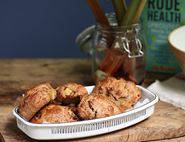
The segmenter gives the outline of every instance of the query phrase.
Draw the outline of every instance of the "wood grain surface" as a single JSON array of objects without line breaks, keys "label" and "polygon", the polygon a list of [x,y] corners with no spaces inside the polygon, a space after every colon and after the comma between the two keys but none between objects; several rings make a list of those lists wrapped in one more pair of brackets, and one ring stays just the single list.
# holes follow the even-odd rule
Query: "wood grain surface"
[{"label": "wood grain surface", "polygon": [[[34,142],[37,140],[33,140],[27,136],[21,131],[17,127],[15,119],[12,114],[12,110],[17,104],[19,96],[23,93],[25,89],[31,86],[36,83],[43,82],[51,82],[55,86],[67,82],[71,82],[73,81],[81,83],[85,85],[92,85],[93,83],[90,72],[91,72],[90,67],[89,61],[77,59],[29,59],[20,60],[0,60],[0,64],[1,68],[0,73],[0,131],[6,142]],[[149,118],[138,124],[128,128],[118,131],[111,133],[93,137],[83,139],[73,140],[69,141],[95,142],[99,141],[116,142],[121,142],[128,141],[132,142],[139,141],[150,141],[150,140],[158,142],[160,141],[165,142],[177,142],[175,141],[184,142],[185,140],[185,111],[172,106],[172,105],[162,102],[157,102],[155,113]]]}]

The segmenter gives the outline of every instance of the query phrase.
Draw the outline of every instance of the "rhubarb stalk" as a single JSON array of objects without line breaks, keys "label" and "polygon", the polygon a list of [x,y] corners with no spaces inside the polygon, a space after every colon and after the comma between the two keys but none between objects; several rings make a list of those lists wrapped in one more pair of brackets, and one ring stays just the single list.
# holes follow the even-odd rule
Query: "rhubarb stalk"
[{"label": "rhubarb stalk", "polygon": [[113,7],[115,11],[116,15],[116,20],[117,18],[118,25],[121,25],[121,23],[125,13],[126,13],[126,8],[127,10],[125,0],[112,0]]}]

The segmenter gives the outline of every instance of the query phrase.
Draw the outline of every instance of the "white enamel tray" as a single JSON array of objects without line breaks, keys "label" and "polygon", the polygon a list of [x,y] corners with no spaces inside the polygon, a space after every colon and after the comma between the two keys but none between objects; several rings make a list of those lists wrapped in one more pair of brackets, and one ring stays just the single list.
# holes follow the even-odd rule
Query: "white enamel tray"
[{"label": "white enamel tray", "polygon": [[[51,124],[37,124],[31,123],[27,121],[20,116],[17,111],[18,107],[14,108],[13,113],[16,118],[18,128],[22,130],[25,134],[34,139],[41,140],[48,140],[67,139],[71,139],[80,138],[98,135],[107,133],[122,129],[135,124],[147,118],[153,114],[154,110],[155,104],[158,100],[157,96],[146,89],[140,86],[137,86],[141,89],[142,93],[142,96],[138,103],[131,109],[130,109],[123,113],[116,115],[108,117],[90,120],[74,122],[67,123]],[[90,86],[85,88],[89,91],[87,92],[91,92],[94,86]]]}]

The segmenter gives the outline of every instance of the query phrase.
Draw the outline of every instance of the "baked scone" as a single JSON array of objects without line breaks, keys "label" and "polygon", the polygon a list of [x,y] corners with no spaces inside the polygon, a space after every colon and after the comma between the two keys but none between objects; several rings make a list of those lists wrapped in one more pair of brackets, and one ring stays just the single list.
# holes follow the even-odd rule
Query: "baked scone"
[{"label": "baked scone", "polygon": [[81,100],[82,96],[89,94],[88,93],[85,87],[80,84],[74,83],[69,83],[62,85],[58,87],[57,87],[56,91],[57,89],[57,100],[61,102],[63,106],[64,105],[71,105],[71,104],[75,105],[79,104],[80,100]]},{"label": "baked scone", "polygon": [[136,86],[134,82],[130,81],[127,81],[125,88],[125,90],[126,88],[125,93],[129,95],[125,98],[120,98],[119,103],[121,107],[122,108],[123,108],[127,109],[131,107],[138,102],[141,97],[141,90]]},{"label": "baked scone", "polygon": [[21,101],[19,106],[19,110],[18,110],[21,116],[25,118],[26,120],[30,120],[40,109],[50,102],[56,98],[56,92],[49,83],[43,83],[38,85],[37,85],[27,91],[23,97]]},{"label": "baked scone", "polygon": [[95,87],[92,92],[99,95],[106,96],[110,99],[111,99],[120,107],[122,111],[124,111],[129,108],[133,106],[140,98],[141,96],[141,92],[139,88],[135,85],[136,84],[130,81],[127,81],[121,78],[122,79],[117,79],[113,77],[107,77],[106,79],[98,81],[96,86]]},{"label": "baked scone", "polygon": [[78,117],[75,115],[70,107],[58,105],[51,104],[47,106],[46,106],[34,116],[31,120],[32,123],[56,123],[69,122],[73,122],[78,120]]},{"label": "baked scone", "polygon": [[78,114],[80,118],[85,120],[106,117],[121,113],[121,111],[117,105],[108,98],[104,96],[92,94],[89,94],[91,95],[84,96],[81,101],[77,109],[78,110]]}]

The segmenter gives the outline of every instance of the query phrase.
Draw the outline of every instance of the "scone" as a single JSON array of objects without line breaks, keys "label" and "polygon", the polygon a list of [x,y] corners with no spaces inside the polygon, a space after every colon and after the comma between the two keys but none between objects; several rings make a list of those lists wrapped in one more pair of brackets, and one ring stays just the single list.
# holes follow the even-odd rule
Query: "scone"
[{"label": "scone", "polygon": [[92,94],[89,95],[85,96],[84,96],[81,101],[77,109],[78,110],[78,114],[80,118],[85,120],[106,117],[121,113],[121,111],[117,105],[106,97],[104,96]]},{"label": "scone", "polygon": [[49,83],[44,83],[37,85],[27,91],[23,97],[21,101],[19,106],[19,110],[18,110],[21,116],[25,118],[25,119],[29,121],[40,109],[56,98],[56,92]]},{"label": "scone", "polygon": [[80,100],[81,100],[82,96],[89,94],[88,93],[85,87],[80,84],[74,83],[68,83],[60,86],[56,89],[57,91],[57,100],[63,104],[61,105],[75,105],[79,104]]},{"label": "scone", "polygon": [[73,122],[78,120],[78,117],[75,115],[70,107],[58,105],[51,104],[47,106],[46,106],[34,116],[31,120],[32,123],[56,123],[69,122]]},{"label": "scone", "polygon": [[139,88],[135,85],[136,84],[130,81],[127,81],[121,78],[122,79],[117,79],[113,77],[107,77],[106,79],[98,81],[97,84],[93,90],[93,93],[104,96],[108,97],[108,98],[113,100],[121,109],[123,111],[124,111],[132,106],[139,100],[141,96],[141,92]]},{"label": "scone", "polygon": [[141,97],[141,90],[136,86],[134,82],[130,81],[127,81],[125,88],[125,90],[126,88],[125,93],[129,95],[125,98],[120,98],[119,103],[121,108],[127,109],[131,107],[138,102]]}]

